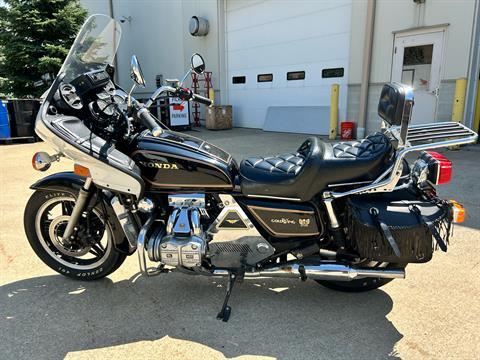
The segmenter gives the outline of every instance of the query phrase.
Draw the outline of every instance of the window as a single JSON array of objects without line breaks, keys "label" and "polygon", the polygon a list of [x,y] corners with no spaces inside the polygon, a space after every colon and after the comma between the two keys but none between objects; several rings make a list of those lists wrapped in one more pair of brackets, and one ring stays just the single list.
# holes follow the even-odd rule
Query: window
[{"label": "window", "polygon": [[232,83],[235,84],[245,84],[246,82],[246,76],[235,76],[233,77],[232,78]]},{"label": "window", "polygon": [[322,69],[322,78],[330,78],[343,77],[344,75],[344,68],[329,68],[327,69]]},{"label": "window", "polygon": [[404,52],[401,81],[403,83],[412,86],[416,89],[420,89],[427,90],[429,87],[432,64],[433,44],[426,44],[428,45],[413,46],[404,48]]},{"label": "window", "polygon": [[305,71],[296,71],[294,72],[288,72],[287,75],[287,80],[304,80],[305,78]]},{"label": "window", "polygon": [[257,82],[272,82],[273,80],[273,74],[261,74],[257,75]]}]

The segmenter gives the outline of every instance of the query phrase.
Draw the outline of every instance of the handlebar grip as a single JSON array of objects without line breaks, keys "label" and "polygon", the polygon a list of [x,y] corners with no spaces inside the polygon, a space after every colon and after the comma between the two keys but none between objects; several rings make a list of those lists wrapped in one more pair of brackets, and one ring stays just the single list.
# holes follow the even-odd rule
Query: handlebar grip
[{"label": "handlebar grip", "polygon": [[192,100],[203,104],[208,106],[212,106],[213,105],[213,101],[211,99],[201,96],[197,94],[192,94]]},{"label": "handlebar grip", "polygon": [[151,132],[153,136],[158,137],[163,131],[155,119],[150,113],[147,108],[141,108],[137,113],[138,118],[142,121],[142,122]]}]

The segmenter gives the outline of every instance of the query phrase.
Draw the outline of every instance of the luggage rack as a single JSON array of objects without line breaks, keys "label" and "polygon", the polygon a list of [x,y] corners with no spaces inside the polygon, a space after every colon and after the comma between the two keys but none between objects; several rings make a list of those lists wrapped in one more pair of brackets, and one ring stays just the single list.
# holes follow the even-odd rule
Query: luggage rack
[{"label": "luggage rack", "polygon": [[376,179],[370,183],[333,184],[332,187],[345,186],[361,186],[341,192],[333,190],[324,192],[322,196],[330,221],[331,228],[337,230],[340,226],[332,204],[335,199],[353,195],[389,192],[401,189],[408,185],[397,185],[402,177],[404,158],[410,152],[475,143],[478,139],[478,134],[465,126],[457,122],[441,122],[432,124],[410,125],[414,101],[413,87],[394,82],[383,86],[378,107],[378,114],[385,122],[391,125],[384,132],[391,140],[396,149],[394,163]]},{"label": "luggage rack", "polygon": [[[394,191],[401,176],[403,168],[403,160],[408,153],[415,151],[420,151],[438,148],[469,144],[477,142],[478,134],[460,123],[456,122],[439,122],[439,123],[420,125],[409,125],[407,131],[402,131],[402,126],[392,126],[386,130],[385,135],[389,135],[398,141],[397,151],[394,164],[390,167],[375,180],[369,184],[343,192],[328,191],[323,194],[324,200],[329,199],[333,199],[351,195]],[[401,133],[405,133],[403,138]]]},{"label": "luggage rack", "polygon": [[[420,125],[409,125],[405,143],[405,147],[427,144],[431,147],[440,147],[467,144],[477,141],[477,134],[473,131],[462,124],[457,122],[439,122],[439,123]],[[388,130],[397,138],[396,132],[400,132],[400,127],[393,127]],[[444,143],[448,141],[448,144]]]}]

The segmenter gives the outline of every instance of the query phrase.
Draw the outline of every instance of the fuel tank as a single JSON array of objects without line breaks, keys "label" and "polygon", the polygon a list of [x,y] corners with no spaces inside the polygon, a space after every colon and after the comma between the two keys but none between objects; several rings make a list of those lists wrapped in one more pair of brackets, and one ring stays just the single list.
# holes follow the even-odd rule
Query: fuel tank
[{"label": "fuel tank", "polygon": [[136,138],[131,157],[141,169],[141,173],[146,185],[146,190],[163,191],[188,191],[193,190],[218,191],[225,191],[233,188],[234,178],[238,171],[238,167],[231,155],[216,146],[205,141],[186,134],[170,131],[165,131],[158,137],[153,136],[146,130]]}]

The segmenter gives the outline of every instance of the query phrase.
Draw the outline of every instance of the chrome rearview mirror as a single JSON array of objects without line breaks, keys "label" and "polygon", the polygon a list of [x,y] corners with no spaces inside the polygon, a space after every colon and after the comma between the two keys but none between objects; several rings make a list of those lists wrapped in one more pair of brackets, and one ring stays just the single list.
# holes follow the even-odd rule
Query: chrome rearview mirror
[{"label": "chrome rearview mirror", "polygon": [[135,84],[139,86],[144,87],[146,86],[146,83],[140,65],[136,56],[137,55],[132,55],[131,62],[131,66],[130,75],[131,79],[135,82]]},{"label": "chrome rearview mirror", "polygon": [[197,74],[200,75],[201,73],[202,75],[205,70],[205,63],[203,58],[200,54],[196,53],[194,53],[191,58],[191,70]]}]

